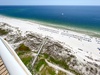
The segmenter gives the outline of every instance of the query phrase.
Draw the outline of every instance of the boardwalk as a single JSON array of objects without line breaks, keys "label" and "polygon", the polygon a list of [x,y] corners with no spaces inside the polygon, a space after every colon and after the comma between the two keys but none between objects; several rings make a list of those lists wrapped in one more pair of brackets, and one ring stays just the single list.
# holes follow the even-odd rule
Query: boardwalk
[{"label": "boardwalk", "polygon": [[0,56],[0,75],[10,75],[5,66]]},{"label": "boardwalk", "polygon": [[34,65],[38,57],[38,56],[40,53],[43,47],[47,40],[47,38],[45,37],[39,49],[37,54],[34,59],[32,65],[33,68],[34,66]]}]

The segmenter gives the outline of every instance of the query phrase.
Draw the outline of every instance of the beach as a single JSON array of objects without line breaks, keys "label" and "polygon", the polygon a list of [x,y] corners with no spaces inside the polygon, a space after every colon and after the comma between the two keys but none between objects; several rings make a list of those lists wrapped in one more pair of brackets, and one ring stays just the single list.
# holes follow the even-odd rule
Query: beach
[{"label": "beach", "polygon": [[80,33],[69,30],[57,28],[46,26],[42,24],[37,23],[27,20],[18,19],[4,16],[0,16],[0,20],[1,24],[3,22],[8,24],[19,29],[20,30],[21,30],[23,37],[25,33],[25,32],[29,31],[42,35],[43,37],[47,36],[53,40],[58,41],[64,46],[70,48],[73,52],[73,53],[81,62],[85,62],[82,60],[84,59],[90,62],[94,62],[98,64],[100,64],[100,49],[99,51],[100,47],[100,38],[95,37],[87,35],[87,34]]}]

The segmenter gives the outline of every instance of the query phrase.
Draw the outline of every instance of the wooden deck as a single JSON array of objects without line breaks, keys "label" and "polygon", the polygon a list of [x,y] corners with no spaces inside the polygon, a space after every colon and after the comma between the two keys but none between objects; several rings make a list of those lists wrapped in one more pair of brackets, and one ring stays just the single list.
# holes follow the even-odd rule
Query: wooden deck
[{"label": "wooden deck", "polygon": [[0,75],[10,75],[5,66],[0,56]]}]

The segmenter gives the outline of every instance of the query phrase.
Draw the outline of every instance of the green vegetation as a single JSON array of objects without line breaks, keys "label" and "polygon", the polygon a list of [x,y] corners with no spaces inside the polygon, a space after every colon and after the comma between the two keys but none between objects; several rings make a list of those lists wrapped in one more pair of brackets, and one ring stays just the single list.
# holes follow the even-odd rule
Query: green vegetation
[{"label": "green vegetation", "polygon": [[30,71],[32,74],[32,68],[31,70],[32,67],[31,62],[33,58],[31,51],[28,47],[23,44],[19,44],[21,45],[16,49],[16,52],[22,61]]},{"label": "green vegetation", "polygon": [[31,52],[27,51],[16,51],[18,56],[19,56],[22,61],[26,66],[32,61],[32,57]]},{"label": "green vegetation", "polygon": [[[36,62],[33,71],[32,68],[31,63],[32,59],[31,50],[30,51],[29,47],[25,46],[24,44],[20,44],[20,45],[16,50],[16,51],[18,55],[21,59],[23,62],[28,68],[31,72],[32,74],[33,72],[39,74],[40,75],[65,75],[67,74],[60,71],[58,71],[58,74],[55,73],[55,69],[47,65],[47,63],[45,61],[46,58],[48,61],[60,66],[69,71],[75,74],[76,75],[80,75],[78,72],[70,68],[68,64],[67,66],[67,63],[66,64],[65,60],[60,60],[62,59],[58,60],[60,59],[56,59],[56,57],[49,56],[49,55],[45,53],[41,53],[38,58],[37,62]],[[71,62],[70,61],[71,59],[75,57],[72,55],[67,59],[66,58],[67,62]]]},{"label": "green vegetation", "polygon": [[44,59],[42,59],[40,60],[39,61],[36,65],[36,70],[39,71],[39,70],[43,64],[44,66],[47,65]]},{"label": "green vegetation", "polygon": [[4,35],[8,34],[8,31],[0,28],[0,35]]},{"label": "green vegetation", "polygon": [[28,48],[30,47],[25,46],[24,44],[20,44],[20,46],[15,50],[18,51],[32,51]]},{"label": "green vegetation", "polygon": [[39,57],[38,61],[36,62],[35,67],[36,73],[38,73],[40,75],[56,75],[55,72],[55,71],[52,67],[48,66],[46,62],[45,63],[45,58],[49,57],[48,56],[47,54],[40,54]]},{"label": "green vegetation", "polygon": [[55,75],[56,74],[54,69],[50,67],[46,67],[47,70],[50,75]]},{"label": "green vegetation", "polygon": [[32,61],[32,57],[30,56],[25,56],[21,58],[21,59],[25,65],[28,65],[30,61],[31,62]]},{"label": "green vegetation", "polygon": [[68,71],[69,67],[64,60],[59,60],[55,59],[52,57],[50,57],[50,60],[51,62],[61,66],[66,69],[67,69]]},{"label": "green vegetation", "polygon": [[[67,62],[66,64],[65,60],[60,60],[50,56],[48,54],[44,54],[44,56],[48,56],[47,60],[48,58],[48,62],[49,61],[62,67],[67,70],[68,70],[76,75],[80,75],[81,74],[76,71],[70,68],[68,64],[67,66]],[[71,59],[71,58],[75,58],[74,57],[72,54],[67,60],[68,63]]]},{"label": "green vegetation", "polygon": [[44,53],[43,56],[44,54],[44,58],[48,58],[50,56],[48,54]]},{"label": "green vegetation", "polygon": [[23,55],[27,52],[25,51],[17,51],[17,54],[18,56]]},{"label": "green vegetation", "polygon": [[18,55],[22,61],[25,65],[30,71],[32,74],[32,68],[31,70],[32,67],[31,62],[33,58],[30,51],[16,51]]},{"label": "green vegetation", "polygon": [[63,73],[61,70],[60,72],[59,70],[58,75],[66,75],[66,73]]},{"label": "green vegetation", "polygon": [[49,67],[48,65],[46,66],[41,70],[39,74],[42,75],[56,75],[55,70],[51,67]]}]

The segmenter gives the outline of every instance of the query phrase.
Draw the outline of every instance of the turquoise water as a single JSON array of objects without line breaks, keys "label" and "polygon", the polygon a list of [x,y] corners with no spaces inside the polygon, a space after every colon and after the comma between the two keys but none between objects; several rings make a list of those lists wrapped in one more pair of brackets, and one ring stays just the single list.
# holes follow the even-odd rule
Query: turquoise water
[{"label": "turquoise water", "polygon": [[46,22],[58,25],[67,26],[80,28],[94,31],[100,31],[100,6],[0,6],[0,14],[3,15],[14,17],[19,18],[34,20],[43,21],[41,22]]}]

